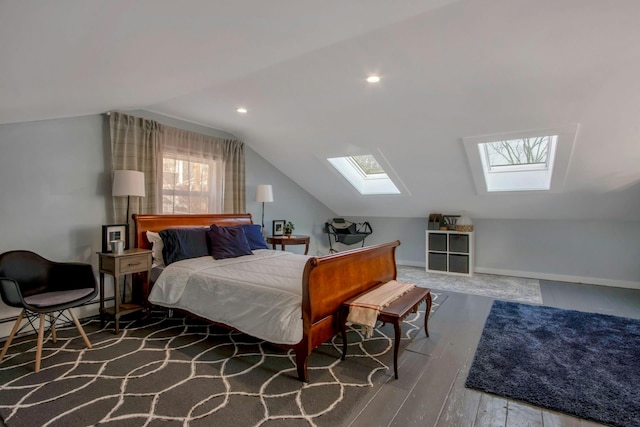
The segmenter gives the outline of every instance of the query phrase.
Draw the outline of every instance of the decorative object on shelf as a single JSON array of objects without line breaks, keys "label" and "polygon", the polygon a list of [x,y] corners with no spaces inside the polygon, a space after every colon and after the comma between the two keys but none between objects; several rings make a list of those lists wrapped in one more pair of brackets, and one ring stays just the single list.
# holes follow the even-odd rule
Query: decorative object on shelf
[{"label": "decorative object on shelf", "polygon": [[272,235],[275,236],[282,236],[284,233],[285,220],[274,220],[272,226]]},{"label": "decorative object on shelf", "polygon": [[466,214],[462,214],[458,219],[455,226],[455,230],[457,231],[468,232],[472,232],[473,230],[473,225],[471,220]]},{"label": "decorative object on shelf", "polygon": [[125,221],[129,223],[129,212],[130,196],[145,197],[145,186],[144,173],[142,172],[130,170],[115,170],[114,172],[112,188],[112,196],[116,197],[123,196],[127,196],[127,207]]},{"label": "decorative object on shelf", "polygon": [[457,221],[460,216],[461,215],[443,215],[443,222],[446,227],[447,230],[455,230],[455,228]]},{"label": "decorative object on shelf", "polygon": [[284,235],[289,236],[290,236],[295,228],[295,225],[290,221],[286,221],[284,225],[284,230],[283,228],[284,234]]},{"label": "decorative object on shelf", "polygon": [[256,190],[255,199],[256,202],[262,202],[262,222],[261,220],[263,238],[266,234],[264,223],[264,202],[274,202],[272,185],[258,185]]},{"label": "decorative object on shelf", "polygon": [[430,215],[429,213],[428,224],[428,230],[439,230],[442,222],[442,214],[438,213],[431,213]]},{"label": "decorative object on shelf", "polygon": [[111,253],[113,250],[112,245],[118,249],[122,248],[122,251],[126,250],[129,246],[128,229],[128,224],[114,224],[110,225],[102,225],[102,253]]}]

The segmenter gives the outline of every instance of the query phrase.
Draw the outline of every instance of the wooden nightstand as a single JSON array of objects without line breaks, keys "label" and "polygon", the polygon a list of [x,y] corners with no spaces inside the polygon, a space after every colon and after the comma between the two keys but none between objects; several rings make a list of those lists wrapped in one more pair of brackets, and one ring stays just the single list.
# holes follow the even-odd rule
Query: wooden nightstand
[{"label": "wooden nightstand", "polygon": [[[121,254],[99,252],[100,292],[100,311],[101,323],[104,327],[104,318],[106,314],[115,318],[115,333],[119,333],[119,318],[124,315],[135,312],[145,310],[145,301],[140,301],[140,304],[132,303],[120,303],[120,277],[124,275],[136,273],[146,273],[144,287],[147,288],[150,277],[152,261],[152,254],[151,250],[134,248],[126,250]],[[104,277],[105,273],[114,277],[114,307],[105,307],[105,294]]]},{"label": "wooden nightstand", "polygon": [[299,235],[294,235],[290,236],[267,236],[267,243],[272,245],[273,250],[276,250],[276,245],[280,245],[282,250],[284,251],[286,245],[305,245],[305,250],[304,254],[307,255],[309,250],[310,238],[309,236]]}]

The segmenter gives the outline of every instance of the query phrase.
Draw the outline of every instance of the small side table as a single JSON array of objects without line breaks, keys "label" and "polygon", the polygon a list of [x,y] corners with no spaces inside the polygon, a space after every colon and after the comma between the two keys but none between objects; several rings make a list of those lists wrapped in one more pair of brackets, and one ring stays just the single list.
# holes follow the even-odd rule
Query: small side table
[{"label": "small side table", "polygon": [[276,246],[279,245],[281,246],[281,250],[284,251],[286,245],[305,245],[305,250],[304,254],[307,255],[309,250],[310,238],[309,236],[299,235],[294,235],[290,236],[267,236],[267,243],[272,245],[273,250],[276,250]]},{"label": "small side table", "polygon": [[[102,327],[104,324],[105,314],[114,317],[115,321],[115,334],[119,333],[119,318],[124,315],[135,312],[145,310],[144,301],[140,304],[130,303],[120,303],[120,277],[124,275],[136,273],[146,273],[144,287],[148,288],[148,282],[151,276],[152,254],[151,250],[134,248],[126,250],[122,254],[98,252],[99,260],[100,284],[100,314]],[[114,277],[114,307],[105,307],[105,294],[104,277],[105,273]]]}]

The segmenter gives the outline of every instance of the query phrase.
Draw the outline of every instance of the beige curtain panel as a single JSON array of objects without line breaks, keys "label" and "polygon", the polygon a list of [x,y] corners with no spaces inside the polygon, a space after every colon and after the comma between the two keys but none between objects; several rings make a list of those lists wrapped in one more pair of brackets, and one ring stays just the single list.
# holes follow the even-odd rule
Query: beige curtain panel
[{"label": "beige curtain panel", "polygon": [[[133,197],[130,201],[130,215],[134,213],[244,213],[246,209],[244,155],[244,144],[240,141],[218,138],[163,125],[154,121],[115,112],[110,115],[110,127],[112,162],[112,171],[121,169],[142,171],[145,176],[146,197]],[[113,215],[115,222],[130,222],[130,217],[125,221],[127,197],[113,197]]]}]

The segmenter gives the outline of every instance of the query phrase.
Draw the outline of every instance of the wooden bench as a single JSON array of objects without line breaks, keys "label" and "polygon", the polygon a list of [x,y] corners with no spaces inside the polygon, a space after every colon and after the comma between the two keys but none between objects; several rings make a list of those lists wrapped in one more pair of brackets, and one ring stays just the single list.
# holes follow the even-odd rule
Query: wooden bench
[{"label": "wooden bench", "polygon": [[[426,300],[426,308],[424,322],[425,333],[427,337],[429,336],[428,329],[428,319],[432,304],[430,289],[418,287],[416,287],[392,302],[381,310],[377,319],[384,323],[390,323],[394,325],[395,336],[394,337],[394,366],[395,378],[398,379],[397,361],[399,348],[401,339],[401,323],[411,312],[415,313],[422,302]],[[341,326],[341,333],[343,345],[342,360],[344,360],[347,352],[346,321],[351,303],[360,296],[357,296],[342,303],[340,320]]]}]

